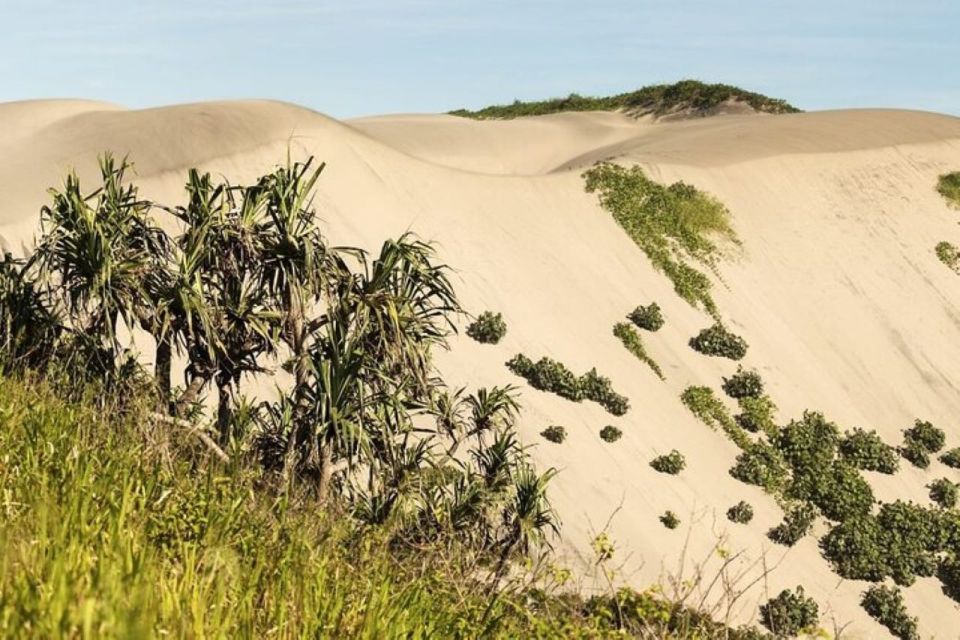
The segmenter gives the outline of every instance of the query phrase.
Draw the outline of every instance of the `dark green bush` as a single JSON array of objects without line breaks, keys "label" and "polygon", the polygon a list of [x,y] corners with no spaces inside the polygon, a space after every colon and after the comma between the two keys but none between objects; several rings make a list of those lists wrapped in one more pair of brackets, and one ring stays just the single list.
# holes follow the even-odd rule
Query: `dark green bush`
[{"label": "dark green bush", "polygon": [[740,501],[735,505],[731,507],[727,510],[727,517],[730,521],[741,524],[747,524],[753,519],[754,513],[752,506],[748,503],[744,501]]},{"label": "dark green bush", "polygon": [[939,458],[942,463],[951,468],[960,469],[960,447],[957,447],[946,452]]},{"label": "dark green bush", "polygon": [[903,640],[919,640],[919,635],[917,629],[917,618],[910,616],[905,607],[900,589],[895,587],[891,588],[881,585],[870,586],[862,595],[861,605],[867,613],[890,631],[895,636]]},{"label": "dark green bush", "polygon": [[579,386],[583,391],[584,397],[601,405],[610,413],[616,416],[623,416],[629,409],[629,403],[627,398],[615,392],[609,379],[599,375],[594,368],[579,378]]},{"label": "dark green bush", "polygon": [[664,323],[664,319],[660,307],[656,302],[653,302],[646,306],[637,306],[627,317],[639,328],[649,331],[654,332],[660,329]]},{"label": "dark green bush", "polygon": [[778,637],[793,637],[805,632],[811,632],[817,627],[819,620],[819,609],[817,604],[813,599],[806,596],[802,586],[797,586],[795,592],[788,589],[782,591],[779,595],[760,607],[760,619],[763,625]]},{"label": "dark green bush", "polygon": [[875,500],[870,485],[855,468],[843,462],[834,462],[821,469],[811,468],[795,471],[794,476],[787,489],[787,495],[791,498],[809,502],[816,506],[825,517],[835,521],[842,521],[852,517],[870,513]]},{"label": "dark green bush", "polygon": [[567,431],[564,426],[558,426],[554,425],[548,427],[540,433],[541,436],[552,443],[561,443],[566,439]]},{"label": "dark green bush", "polygon": [[901,456],[905,458],[915,466],[922,469],[929,467],[930,461],[930,455],[921,444],[913,441],[905,441],[903,445],[898,450]]},{"label": "dark green bush", "polygon": [[669,454],[662,455],[655,458],[650,462],[650,466],[659,472],[674,475],[680,473],[685,467],[685,459],[683,455],[676,450],[672,450]]},{"label": "dark green bush", "polygon": [[735,421],[741,428],[754,433],[761,432],[773,437],[777,429],[773,416],[777,409],[773,401],[766,394],[758,397],[747,396],[738,400],[741,413],[735,417]]},{"label": "dark green bush", "polygon": [[927,453],[935,453],[941,450],[945,444],[945,436],[944,432],[927,421],[922,421],[918,419],[915,423],[914,427],[904,430],[904,438],[905,442],[915,443],[924,449]]},{"label": "dark green bush", "polygon": [[539,390],[548,391],[579,403],[585,398],[598,403],[613,415],[622,416],[629,410],[629,402],[627,398],[615,392],[609,379],[598,374],[595,368],[578,377],[562,364],[546,357],[535,363],[523,354],[518,354],[505,364],[511,371],[527,380],[530,385]]},{"label": "dark green bush", "polygon": [[960,554],[941,562],[937,572],[937,576],[943,586],[944,593],[954,600],[960,603]]},{"label": "dark green bush", "polygon": [[497,344],[503,337],[506,333],[507,329],[506,325],[501,313],[494,313],[489,311],[485,311],[478,316],[468,327],[466,332],[468,336],[481,343],[490,344]]},{"label": "dark green bush", "polygon": [[875,581],[883,580],[889,573],[889,564],[886,555],[886,538],[879,522],[875,517],[867,515],[860,518],[850,519],[835,526],[821,539],[820,544],[823,554],[840,576],[849,579]]},{"label": "dark green bush", "polygon": [[839,430],[835,424],[826,420],[822,413],[805,411],[802,419],[792,421],[779,432],[772,442],[795,471],[819,471],[829,466],[834,459],[839,439]]},{"label": "dark green bush", "polygon": [[677,528],[681,522],[674,512],[668,510],[659,518],[662,524],[667,528],[672,530]]},{"label": "dark green bush", "polygon": [[725,393],[729,396],[736,399],[751,398],[757,398],[762,395],[764,387],[762,380],[758,372],[754,370],[744,370],[742,366],[738,366],[737,372],[729,378],[723,377],[724,381],[722,387]]},{"label": "dark green bush", "polygon": [[782,522],[768,532],[768,537],[775,542],[787,546],[793,546],[810,531],[817,515],[816,509],[807,503],[799,503],[788,508]]},{"label": "dark green bush", "polygon": [[730,470],[731,476],[745,483],[762,487],[770,492],[775,492],[782,487],[787,477],[787,470],[784,459],[778,451],[766,443],[754,443],[737,457],[735,466]]},{"label": "dark green bush", "polygon": [[609,425],[603,428],[600,432],[600,438],[606,442],[611,443],[619,440],[622,435],[622,431],[619,428]]},{"label": "dark green bush", "polygon": [[958,490],[960,490],[960,486],[946,478],[941,478],[928,485],[930,499],[936,503],[941,507],[947,509],[955,507],[958,501]]},{"label": "dark green bush", "polygon": [[695,350],[705,355],[728,358],[734,360],[741,360],[746,354],[748,346],[744,339],[731,332],[718,322],[712,326],[703,330],[696,336],[690,340],[690,346]]},{"label": "dark green bush", "polygon": [[839,444],[839,454],[848,462],[859,469],[876,471],[887,474],[893,474],[899,469],[899,462],[896,450],[891,446],[886,444],[875,431],[866,431],[857,427],[852,432],[848,431]]}]

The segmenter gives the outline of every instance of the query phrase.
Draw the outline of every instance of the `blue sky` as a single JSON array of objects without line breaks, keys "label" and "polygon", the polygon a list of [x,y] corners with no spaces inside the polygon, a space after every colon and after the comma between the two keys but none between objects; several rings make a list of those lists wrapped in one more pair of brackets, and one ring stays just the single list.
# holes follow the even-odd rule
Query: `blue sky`
[{"label": "blue sky", "polygon": [[260,97],[292,101],[339,117],[398,112],[431,112],[579,92],[598,96],[687,77],[729,83],[787,99],[804,109],[876,106],[924,109],[960,115],[960,0],[482,0],[348,0],[0,0],[0,101],[56,97],[81,97],[140,107],[214,99]]}]

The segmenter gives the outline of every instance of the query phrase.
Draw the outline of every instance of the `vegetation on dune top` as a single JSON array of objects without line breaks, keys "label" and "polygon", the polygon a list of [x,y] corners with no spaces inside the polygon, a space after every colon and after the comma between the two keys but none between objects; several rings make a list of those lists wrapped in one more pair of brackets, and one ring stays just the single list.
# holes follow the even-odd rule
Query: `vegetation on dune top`
[{"label": "vegetation on dune top", "polygon": [[448,112],[452,115],[477,119],[507,119],[572,111],[622,111],[635,116],[651,115],[660,116],[676,113],[682,113],[697,116],[709,115],[716,108],[729,101],[745,103],[758,112],[776,114],[800,112],[800,110],[783,100],[769,97],[730,85],[689,80],[683,80],[676,83],[646,86],[638,90],[605,97],[588,97],[574,93],[564,98],[525,102],[517,100],[511,104],[489,106],[475,111],[460,109]]}]

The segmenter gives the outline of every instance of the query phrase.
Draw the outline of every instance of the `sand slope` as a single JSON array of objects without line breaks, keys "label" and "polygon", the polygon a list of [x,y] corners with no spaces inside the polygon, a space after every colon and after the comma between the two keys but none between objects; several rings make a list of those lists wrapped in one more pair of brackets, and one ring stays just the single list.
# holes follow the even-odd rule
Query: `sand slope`
[{"label": "sand slope", "polygon": [[[817,408],[846,428],[875,428],[892,444],[917,416],[931,420],[948,433],[948,446],[960,446],[960,279],[937,261],[931,248],[941,239],[958,239],[957,216],[932,189],[939,172],[960,169],[960,119],[918,112],[860,110],[776,116],[731,116],[672,123],[638,121],[608,113],[566,114],[507,122],[477,122],[446,116],[388,116],[341,122],[292,105],[269,102],[214,103],[129,111],[92,103],[57,102],[0,104],[0,237],[14,250],[30,242],[47,189],[71,166],[93,177],[97,151],[132,154],[146,196],[177,202],[186,167],[199,166],[238,181],[252,179],[286,157],[312,153],[328,163],[317,200],[334,242],[374,247],[385,237],[410,229],[438,243],[444,259],[457,269],[462,300],[471,312],[494,309],[504,313],[510,332],[499,346],[481,346],[463,337],[439,360],[451,381],[474,385],[517,383],[524,387],[522,432],[540,465],[560,468],[552,496],[565,522],[564,550],[574,557],[607,522],[626,576],[642,585],[677,571],[685,546],[687,568],[725,534],[725,549],[748,551],[743,567],[764,553],[775,570],[736,604],[735,618],[750,618],[765,595],[801,583],[820,603],[828,630],[833,616],[857,637],[886,635],[856,604],[865,584],[839,580],[808,537],[790,550],[770,544],[764,535],[783,515],[771,498],[727,475],[737,449],[688,413],[677,397],[688,384],[718,385],[737,365],[695,354],[686,341],[711,320],[685,304],[581,184],[580,171],[598,158],[640,163],[658,180],[683,179],[718,196],[731,210],[744,247],[724,264],[716,297],[725,319],[751,343],[745,364],[760,369],[785,420]],[[595,366],[631,399],[632,410],[617,420],[592,403],[576,404],[530,389],[502,365],[516,353],[557,358],[579,373]],[[612,337],[611,326],[636,305],[654,299],[663,307],[668,324],[644,340],[668,377],[662,383]],[[959,610],[932,579],[919,579],[905,597],[924,634],[951,637]],[[958,473],[935,461],[925,473],[906,465],[895,477],[870,476],[879,498],[926,500],[925,483]],[[689,466],[678,478],[657,474],[648,460],[675,447],[685,454]],[[722,514],[741,498],[754,504],[757,516],[749,526],[731,525]],[[565,424],[570,434],[564,445],[550,445],[536,435],[549,424]],[[601,442],[596,433],[606,424],[619,425],[625,436],[615,444]],[[682,516],[683,526],[671,533],[656,520],[668,508]]]}]

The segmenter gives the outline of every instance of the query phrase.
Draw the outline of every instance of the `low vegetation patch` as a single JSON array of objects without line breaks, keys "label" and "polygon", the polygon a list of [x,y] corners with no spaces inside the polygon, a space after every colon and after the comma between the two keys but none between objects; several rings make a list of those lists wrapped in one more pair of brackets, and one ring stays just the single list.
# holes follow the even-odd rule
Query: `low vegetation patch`
[{"label": "low vegetation patch", "polygon": [[546,428],[540,434],[542,437],[550,442],[558,444],[564,442],[567,436],[567,432],[566,427],[554,425]]},{"label": "low vegetation patch", "polygon": [[731,378],[724,377],[722,387],[725,393],[730,397],[738,400],[746,398],[759,398],[763,393],[764,387],[762,379],[757,371],[753,370],[745,370],[739,365],[737,371]]},{"label": "low vegetation patch", "polygon": [[685,459],[683,455],[676,450],[672,450],[669,454],[662,455],[655,458],[650,462],[650,466],[659,472],[674,475],[679,474],[685,467]]},{"label": "low vegetation patch", "polygon": [[622,435],[622,431],[618,428],[611,425],[606,425],[599,433],[601,439],[606,442],[611,443],[620,439]]},{"label": "low vegetation patch", "polygon": [[958,491],[960,491],[960,485],[946,478],[941,478],[928,485],[930,499],[942,508],[950,509],[956,506],[958,502]]},{"label": "low vegetation patch", "polygon": [[819,622],[819,608],[816,602],[806,595],[802,586],[797,586],[795,590],[785,589],[777,596],[760,607],[760,619],[762,624],[778,637],[794,637],[802,633],[812,633],[816,628]]},{"label": "low vegetation patch", "polygon": [[744,483],[762,487],[767,491],[775,494],[781,490],[788,478],[788,470],[786,462],[780,452],[766,442],[751,443],[737,458],[735,464],[730,470],[730,475]]},{"label": "low vegetation patch", "polygon": [[751,445],[751,441],[741,427],[733,420],[723,402],[715,396],[711,388],[703,386],[690,386],[681,395],[681,400],[688,409],[703,422],[712,428],[720,427],[741,449],[746,449]]},{"label": "low vegetation patch", "polygon": [[745,340],[730,331],[718,321],[712,326],[703,330],[696,336],[691,339],[689,344],[695,350],[705,355],[726,358],[736,361],[742,359],[746,354],[748,346]]},{"label": "low vegetation patch", "polygon": [[662,370],[658,364],[646,351],[639,333],[629,324],[625,322],[620,322],[615,325],[613,329],[613,333],[634,356],[649,367],[661,380],[665,379]]},{"label": "low vegetation patch", "polygon": [[494,313],[490,311],[484,311],[469,325],[466,332],[468,336],[481,343],[488,344],[497,344],[506,335],[507,327],[501,313]]},{"label": "low vegetation patch", "polygon": [[741,524],[747,524],[753,519],[754,515],[753,507],[748,503],[744,501],[740,501],[728,509],[726,514],[728,519],[733,522]]},{"label": "low vegetation patch", "polygon": [[946,466],[956,469],[960,469],[960,447],[957,447],[950,450],[941,455],[939,459]]},{"label": "low vegetation patch", "polygon": [[940,241],[935,247],[935,253],[938,259],[945,265],[955,272],[960,272],[960,250],[953,244],[947,241]]},{"label": "low vegetation patch", "polygon": [[622,416],[629,410],[629,403],[626,397],[615,392],[609,379],[600,375],[593,369],[578,377],[561,363],[546,357],[534,362],[522,354],[518,354],[505,364],[514,373],[526,379],[528,383],[536,389],[551,392],[573,401],[578,402],[587,399],[598,403],[613,415]]},{"label": "low vegetation patch", "polygon": [[872,430],[868,432],[856,427],[853,431],[848,431],[839,444],[839,452],[843,459],[858,469],[875,471],[886,474],[895,474],[899,468],[899,459],[895,448],[885,443],[876,432]]},{"label": "low vegetation patch", "polygon": [[654,332],[658,331],[664,324],[664,319],[660,307],[655,301],[646,306],[638,306],[628,315],[628,319],[638,327],[647,331]]},{"label": "low vegetation patch", "polygon": [[939,176],[937,186],[937,190],[952,206],[960,208],[960,172],[953,172]]},{"label": "low vegetation patch", "polygon": [[902,640],[920,640],[917,628],[917,618],[910,616],[905,606],[900,588],[875,585],[870,587],[861,596],[861,606],[871,617],[884,626],[896,637]]},{"label": "low vegetation patch", "polygon": [[680,520],[674,512],[668,510],[659,518],[662,524],[667,528],[672,530],[677,528],[680,524]]},{"label": "low vegetation patch", "polygon": [[772,438],[778,428],[773,417],[778,408],[769,396],[763,395],[757,397],[746,396],[737,400],[742,412],[733,419],[742,428],[753,433],[762,433]]},{"label": "low vegetation patch", "polygon": [[928,468],[930,461],[930,455],[941,450],[945,444],[945,435],[943,431],[926,421],[922,421],[918,419],[912,428],[904,430],[904,441],[900,448],[900,454],[918,468]]},{"label": "low vegetation patch", "polygon": [[768,532],[768,537],[774,542],[787,546],[793,546],[810,531],[817,515],[817,510],[807,503],[797,503],[788,508],[782,522]]}]

